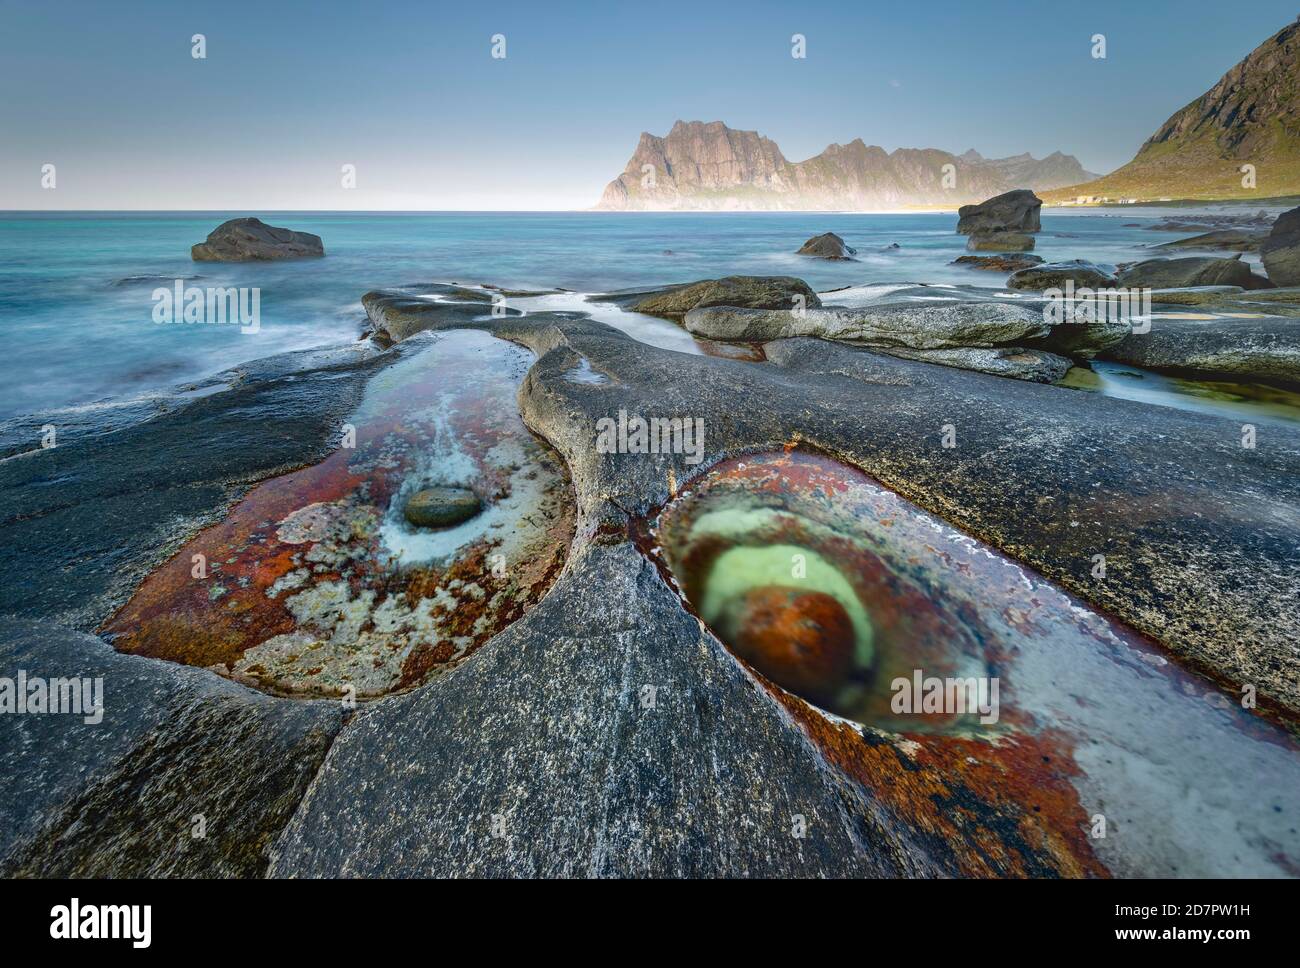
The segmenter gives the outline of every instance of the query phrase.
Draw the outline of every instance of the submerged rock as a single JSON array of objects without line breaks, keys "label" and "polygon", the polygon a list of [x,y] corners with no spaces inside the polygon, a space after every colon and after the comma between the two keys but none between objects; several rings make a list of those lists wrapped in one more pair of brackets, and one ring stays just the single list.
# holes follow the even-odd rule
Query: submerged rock
[{"label": "submerged rock", "polygon": [[1151,369],[1215,376],[1230,376],[1240,381],[1255,381],[1293,386],[1300,385],[1300,321],[1290,317],[1269,317],[1253,319],[1221,318],[1206,320],[1159,318],[1152,319],[1150,332],[1131,334],[1104,352],[1105,358]]},{"label": "submerged rock", "polygon": [[1042,202],[1031,190],[1019,189],[996,196],[981,203],[962,206],[958,209],[959,220],[957,230],[958,234],[972,234],[988,232],[1037,232],[1041,229],[1040,214]]},{"label": "submerged rock", "polygon": [[461,523],[478,514],[482,506],[479,498],[471,489],[455,487],[435,487],[418,491],[408,499],[403,510],[406,520],[417,527],[441,528]]},{"label": "submerged rock", "polygon": [[1187,257],[1175,259],[1156,259],[1143,261],[1127,267],[1119,274],[1119,285],[1128,288],[1170,289],[1209,286],[1239,286],[1245,289],[1270,288],[1271,282],[1254,274],[1249,264],[1237,258]]},{"label": "submerged rock", "polygon": [[1026,253],[1022,254],[988,255],[984,256],[970,255],[960,256],[951,263],[974,269],[995,271],[1012,272],[1044,263],[1044,259],[1040,256]]},{"label": "submerged rock", "polygon": [[842,238],[835,234],[830,232],[811,238],[798,250],[796,254],[836,261],[851,261],[857,250],[847,246]]},{"label": "submerged rock", "polygon": [[1033,236],[1022,233],[1005,231],[1007,232],[981,232],[972,234],[968,240],[967,249],[971,251],[1021,252],[1032,250],[1036,244]]},{"label": "submerged rock", "polygon": [[1008,288],[1019,290],[1065,289],[1067,281],[1072,281],[1075,288],[1103,289],[1115,286],[1118,282],[1114,275],[1100,266],[1083,260],[1074,260],[1069,262],[1047,263],[1016,271],[1007,281]]},{"label": "submerged rock", "polygon": [[212,231],[204,242],[192,245],[191,254],[193,261],[215,261],[228,262],[297,259],[324,256],[323,243],[318,235],[268,225],[255,217],[246,217],[227,221]]},{"label": "submerged rock", "polygon": [[1278,287],[1300,286],[1300,206],[1281,214],[1273,225],[1270,234],[1261,246],[1261,258],[1270,281]]}]

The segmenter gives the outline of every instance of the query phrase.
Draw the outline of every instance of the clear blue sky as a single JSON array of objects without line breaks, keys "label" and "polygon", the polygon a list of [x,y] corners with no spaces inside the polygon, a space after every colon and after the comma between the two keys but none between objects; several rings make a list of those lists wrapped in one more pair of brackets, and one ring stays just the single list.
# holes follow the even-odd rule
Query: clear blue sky
[{"label": "clear blue sky", "polygon": [[[985,0],[746,2],[465,3],[293,0],[0,2],[0,208],[373,209],[583,208],[595,203],[605,183],[622,170],[642,130],[663,134],[677,118],[721,121],[767,134],[795,161],[856,137],[886,147],[975,148],[987,156],[1062,150],[1102,173],[1125,162],[1160,122],[1213,84],[1233,64],[1300,12],[1300,0],[1136,0],[1088,2]],[[57,189],[40,190],[40,168],[57,164]],[[807,59],[789,56],[793,33],[807,36]],[[357,188],[340,188],[341,165],[357,166]],[[1107,59],[1089,56],[1094,33],[1107,35]],[[192,59],[190,37],[206,34],[207,59]],[[507,37],[506,59],[490,57],[491,36]]]}]

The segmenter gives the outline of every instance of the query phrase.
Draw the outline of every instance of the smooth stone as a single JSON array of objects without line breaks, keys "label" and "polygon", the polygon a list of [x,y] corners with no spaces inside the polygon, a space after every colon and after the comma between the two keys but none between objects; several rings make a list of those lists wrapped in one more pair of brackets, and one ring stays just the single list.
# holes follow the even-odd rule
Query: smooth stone
[{"label": "smooth stone", "polygon": [[473,491],[466,488],[440,486],[421,490],[409,498],[404,508],[404,516],[409,523],[418,527],[447,527],[461,523],[477,515],[482,507],[480,499]]},{"label": "smooth stone", "polygon": [[836,261],[851,261],[857,250],[846,245],[843,239],[836,234],[828,232],[818,236],[813,237],[806,241],[796,254]]},{"label": "smooth stone", "polygon": [[1029,290],[1064,289],[1067,281],[1072,280],[1075,288],[1103,289],[1115,286],[1117,281],[1115,276],[1100,266],[1083,260],[1074,260],[1069,262],[1048,263],[1017,271],[1007,281],[1008,288],[1019,290]]},{"label": "smooth stone", "polygon": [[829,706],[845,684],[854,664],[856,641],[854,626],[845,608],[830,594],[813,590],[769,585],[750,589],[746,594],[725,603],[717,623],[724,639],[738,655],[778,685],[819,705]]},{"label": "smooth stone", "polygon": [[796,297],[800,297],[806,307],[819,307],[821,303],[816,293],[801,279],[784,276],[732,276],[714,280],[706,280],[657,292],[635,301],[630,307],[633,311],[677,319],[696,307],[723,306],[768,309],[791,309],[797,305]]},{"label": "smooth stone", "polygon": [[226,262],[280,260],[319,257],[325,254],[321,239],[317,235],[269,225],[254,217],[231,219],[212,231],[204,242],[192,245],[191,254],[193,261],[215,261]]},{"label": "smooth stone", "polygon": [[1239,286],[1245,289],[1270,288],[1272,284],[1267,280],[1253,273],[1249,264],[1237,258],[1188,257],[1173,259],[1156,259],[1139,262],[1125,268],[1119,275],[1119,284],[1126,288],[1142,288],[1161,289],[1209,286]]},{"label": "smooth stone", "polygon": [[1042,202],[1031,190],[1019,189],[996,196],[978,204],[961,206],[958,210],[959,219],[957,229],[958,234],[974,234],[982,232],[1036,232],[1040,230],[1040,213]]}]

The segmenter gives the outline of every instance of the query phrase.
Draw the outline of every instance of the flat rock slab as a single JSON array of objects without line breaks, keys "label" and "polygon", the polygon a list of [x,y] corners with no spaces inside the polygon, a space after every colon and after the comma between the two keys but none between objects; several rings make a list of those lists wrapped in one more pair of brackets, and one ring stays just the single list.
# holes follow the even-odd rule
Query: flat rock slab
[{"label": "flat rock slab", "polygon": [[103,713],[98,723],[76,714],[5,714],[0,721],[0,832],[0,877],[245,877],[263,874],[272,842],[289,819],[344,721],[344,707],[338,702],[299,702],[272,698],[226,681],[204,670],[122,655],[95,637],[43,623],[0,620],[0,676],[14,680],[22,669],[28,677],[101,679]]},{"label": "flat rock slab", "polygon": [[[351,347],[284,354],[243,365],[213,381],[220,389],[198,399],[179,398],[165,408],[154,407],[118,428],[77,428],[65,436],[60,415],[30,418],[13,435],[31,434],[23,455],[0,463],[0,565],[7,577],[0,585],[0,613],[57,620],[88,632],[120,606],[149,571],[199,529],[220,519],[254,481],[318,460],[337,447],[339,427],[361,399],[368,377],[400,356]],[[57,447],[40,450],[41,426],[48,419],[60,430]]]},{"label": "flat rock slab", "polygon": [[897,357],[1039,383],[1053,383],[1063,378],[1073,365],[1069,358],[1039,350],[1022,347],[999,347],[995,348],[976,348],[913,350],[894,348],[882,351]]},{"label": "flat rock slab", "polygon": [[1290,317],[1188,319],[1158,318],[1152,319],[1150,332],[1131,334],[1104,352],[1107,359],[1151,369],[1191,373],[1294,386],[1300,385],[1300,320]]},{"label": "flat rock slab", "polygon": [[[474,324],[484,319],[512,315],[520,315],[519,311],[506,306],[492,308],[470,302],[446,301],[419,296],[403,290],[376,290],[364,294],[361,301],[381,342],[397,343],[421,331],[450,328],[458,325],[474,328]],[[447,293],[448,298],[455,299],[463,298],[453,293]]]},{"label": "flat rock slab", "polygon": [[[845,308],[830,306],[801,313],[724,307],[694,309],[685,316],[684,325],[692,334],[716,340],[767,340],[809,336],[857,343],[877,348],[922,351],[1031,346],[1051,353],[1088,358],[1124,338],[1131,328],[1121,320],[1079,321],[1067,319],[1064,311],[1051,318],[1039,300],[1014,303],[989,301],[911,302]],[[977,354],[964,357],[974,364],[988,358]],[[961,357],[950,354],[948,365],[958,365]],[[969,368],[990,372],[983,364]]]}]

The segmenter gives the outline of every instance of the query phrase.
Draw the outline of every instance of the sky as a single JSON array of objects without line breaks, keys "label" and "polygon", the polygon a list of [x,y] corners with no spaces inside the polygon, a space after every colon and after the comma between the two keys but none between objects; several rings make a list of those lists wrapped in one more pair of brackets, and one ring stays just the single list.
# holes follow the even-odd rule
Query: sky
[{"label": "sky", "polygon": [[[589,208],[625,166],[642,131],[664,135],[676,119],[717,121],[770,136],[793,161],[856,138],[885,147],[974,148],[988,157],[1061,150],[1102,174],[1124,164],[1167,117],[1209,88],[1227,69],[1300,13],[1300,0],[1253,0],[1225,9],[1220,0],[1135,0],[1090,2],[975,0],[676,3],[669,0],[499,3],[360,0],[222,0],[215,2],[0,0],[0,209],[346,210],[561,210]],[[792,35],[806,37],[806,58],[791,57]],[[1093,58],[1093,34],[1106,36],[1106,58]],[[55,188],[42,188],[42,165],[54,164]],[[205,35],[206,58],[192,57],[194,34]],[[492,57],[493,35],[505,36],[505,58]],[[343,165],[355,165],[355,187],[344,188]]]}]

